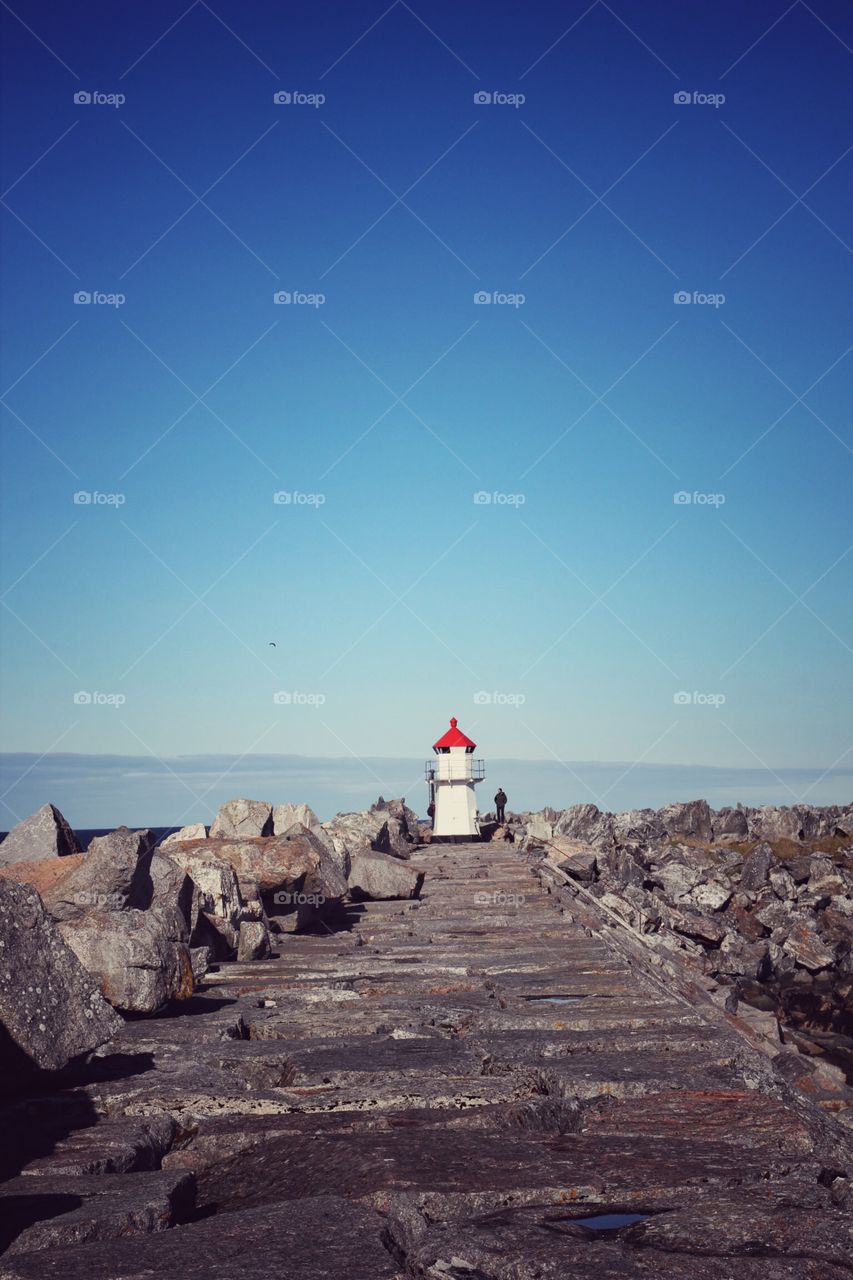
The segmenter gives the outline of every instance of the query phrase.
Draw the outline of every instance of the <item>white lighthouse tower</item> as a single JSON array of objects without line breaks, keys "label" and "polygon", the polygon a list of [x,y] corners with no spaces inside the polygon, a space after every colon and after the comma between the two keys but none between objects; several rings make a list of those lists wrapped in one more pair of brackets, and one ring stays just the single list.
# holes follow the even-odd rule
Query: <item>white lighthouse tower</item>
[{"label": "white lighthouse tower", "polygon": [[433,806],[433,837],[479,838],[475,785],[485,777],[484,761],[472,759],[476,744],[459,730],[457,720],[454,716],[450,721],[450,728],[433,746],[436,759],[426,763],[426,779],[429,786],[430,801]]}]

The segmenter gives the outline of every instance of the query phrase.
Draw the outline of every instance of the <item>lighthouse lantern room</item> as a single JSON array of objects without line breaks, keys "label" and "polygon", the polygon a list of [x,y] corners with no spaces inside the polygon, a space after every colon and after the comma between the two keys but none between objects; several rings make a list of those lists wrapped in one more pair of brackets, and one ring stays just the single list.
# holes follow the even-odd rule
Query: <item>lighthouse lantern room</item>
[{"label": "lighthouse lantern room", "polygon": [[426,778],[429,788],[434,837],[470,839],[479,837],[478,815],[474,787],[485,776],[484,761],[472,759],[476,744],[459,730],[457,720],[454,716],[450,721],[450,728],[433,746],[436,759],[426,763]]}]

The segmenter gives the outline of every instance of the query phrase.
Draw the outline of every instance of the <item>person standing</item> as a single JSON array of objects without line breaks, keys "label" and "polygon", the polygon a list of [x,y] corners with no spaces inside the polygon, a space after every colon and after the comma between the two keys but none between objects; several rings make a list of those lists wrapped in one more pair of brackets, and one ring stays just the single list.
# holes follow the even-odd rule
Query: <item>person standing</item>
[{"label": "person standing", "polygon": [[499,825],[505,824],[505,808],[507,801],[507,797],[502,788],[499,788],[494,798],[496,810],[496,819]]}]

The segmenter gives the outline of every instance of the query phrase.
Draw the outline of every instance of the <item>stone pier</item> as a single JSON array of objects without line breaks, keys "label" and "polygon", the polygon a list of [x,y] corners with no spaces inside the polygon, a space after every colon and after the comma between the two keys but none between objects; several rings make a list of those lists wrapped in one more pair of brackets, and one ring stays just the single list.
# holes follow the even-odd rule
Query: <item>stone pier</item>
[{"label": "stone pier", "polygon": [[420,899],[349,906],[334,929],[283,937],[277,957],[249,965],[223,964],[197,996],[170,1016],[130,1022],[89,1066],[64,1073],[52,1094],[14,1101],[2,1115],[17,1175],[0,1187],[0,1214],[19,1225],[8,1232],[0,1280],[119,1280],[165,1272],[187,1280],[252,1280],[256,1277],[427,1280],[850,1280],[853,1270],[851,1135],[839,1118],[795,1091],[765,1045],[689,983],[673,984],[628,933],[544,881],[538,866],[509,846],[470,844],[418,848],[412,861],[427,872]]}]

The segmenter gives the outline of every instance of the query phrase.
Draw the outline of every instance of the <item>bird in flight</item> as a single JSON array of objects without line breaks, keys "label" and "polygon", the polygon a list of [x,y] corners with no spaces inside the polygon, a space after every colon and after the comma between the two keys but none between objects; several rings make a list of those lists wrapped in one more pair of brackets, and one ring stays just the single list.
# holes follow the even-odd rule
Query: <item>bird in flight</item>
[{"label": "bird in flight", "polygon": [[269,642],[269,646],[273,647],[277,647],[276,643],[274,642]]}]

